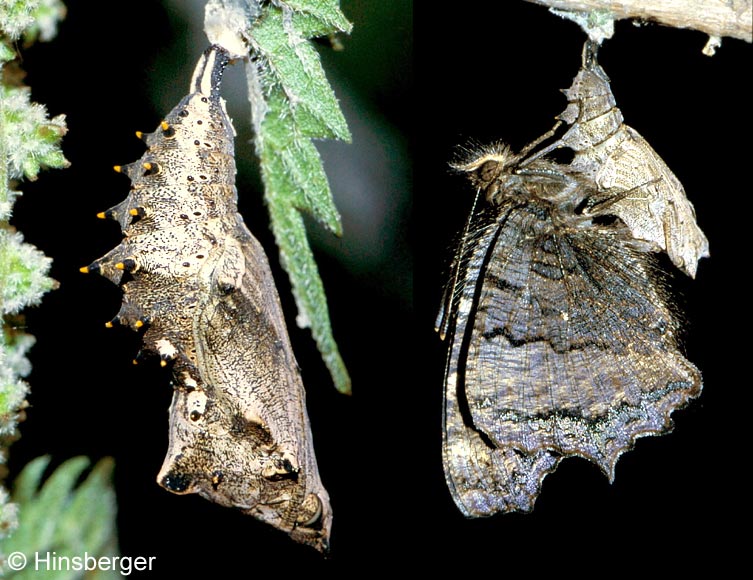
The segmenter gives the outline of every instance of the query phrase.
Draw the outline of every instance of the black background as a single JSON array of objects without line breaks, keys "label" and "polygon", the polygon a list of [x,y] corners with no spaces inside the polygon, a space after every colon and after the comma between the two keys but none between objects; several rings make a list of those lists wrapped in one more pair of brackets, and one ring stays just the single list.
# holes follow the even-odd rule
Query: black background
[{"label": "black background", "polygon": [[[72,168],[43,174],[35,184],[26,184],[12,223],[54,260],[52,275],[62,285],[26,316],[38,343],[32,352],[31,407],[9,461],[12,474],[37,455],[51,453],[55,465],[74,455],[115,457],[120,549],[125,556],[157,556],[154,578],[177,577],[187,572],[250,576],[269,570],[291,575],[319,569],[344,569],[356,574],[375,569],[464,564],[471,575],[495,568],[495,575],[555,568],[591,570],[707,562],[723,567],[736,552],[731,526],[746,522],[739,470],[745,462],[746,345],[735,337],[750,324],[743,279],[749,226],[750,44],[727,39],[713,59],[700,54],[706,38],[699,32],[621,22],[599,55],[625,119],[647,139],[682,181],[710,241],[712,258],[701,263],[696,281],[676,280],[689,317],[686,351],[704,374],[704,394],[688,408],[675,414],[676,431],[666,437],[644,439],[618,463],[614,485],[585,460],[567,460],[547,479],[533,513],[466,521],[456,509],[445,486],[441,464],[440,433],[444,348],[432,330],[451,250],[470,207],[472,192],[447,170],[458,144],[504,139],[516,150],[547,130],[566,103],[559,89],[568,87],[579,66],[583,35],[578,27],[526,2],[464,3],[448,9],[422,4],[412,21],[411,2],[397,2],[388,10],[376,2],[342,2],[355,28],[342,53],[326,54],[325,67],[358,96],[346,110],[351,126],[377,118],[377,133],[389,154],[379,171],[398,173],[396,191],[371,191],[373,197],[390,199],[391,221],[375,242],[388,255],[357,263],[345,219],[344,259],[325,245],[316,252],[330,304],[335,334],[353,378],[353,397],[337,395],[307,332],[294,328],[295,309],[268,228],[246,129],[231,108],[239,134],[241,212],[270,255],[307,391],[319,468],[335,509],[331,557],[327,560],[252,519],[193,496],[173,496],[154,481],[167,447],[168,375],[155,365],[131,366],[140,338],[124,329],[106,330],[103,324],[118,311],[119,290],[100,277],[80,275],[77,270],[119,243],[117,227],[93,217],[126,197],[128,182],[110,167],[139,158],[143,150],[132,131],[151,130],[182,95],[205,38],[187,36],[183,13],[161,2],[129,2],[127,11],[105,14],[98,3],[69,2],[69,15],[54,43],[22,51],[34,99],[69,118],[63,146]],[[343,145],[324,161],[328,172],[360,143],[355,130],[353,145]],[[347,196],[352,183],[333,178],[334,195]]]}]

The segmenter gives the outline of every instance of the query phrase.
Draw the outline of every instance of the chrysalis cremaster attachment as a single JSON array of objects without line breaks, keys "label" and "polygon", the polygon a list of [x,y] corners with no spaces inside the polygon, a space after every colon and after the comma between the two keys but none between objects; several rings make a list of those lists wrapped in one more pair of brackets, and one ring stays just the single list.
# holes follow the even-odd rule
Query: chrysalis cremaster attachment
[{"label": "chrysalis cremaster attachment", "polygon": [[531,511],[543,479],[566,457],[581,457],[596,463],[612,481],[617,460],[640,437],[664,433],[672,428],[671,413],[701,393],[701,374],[681,353],[678,344],[679,323],[670,306],[666,281],[659,279],[651,242],[635,239],[628,227],[605,206],[603,212],[595,212],[593,201],[602,195],[594,183],[570,167],[543,159],[524,159],[500,145],[479,152],[455,167],[467,175],[478,192],[478,212],[471,216],[437,328],[450,344],[446,369],[443,456],[446,479],[456,505],[468,517],[489,516],[497,512]]},{"label": "chrysalis cremaster attachment", "polygon": [[229,60],[226,50],[214,45],[203,54],[194,73],[189,93],[152,134],[140,134],[148,148],[139,161],[115,168],[130,178],[133,186],[126,200],[102,215],[119,221],[125,237],[119,246],[87,268],[123,285],[123,304],[115,320],[134,329],[145,326],[144,351],[158,354],[162,362],[172,364],[174,395],[170,410],[169,451],[157,479],[160,485],[176,494],[198,493],[211,501],[241,510],[289,534],[295,540],[327,552],[332,518],[329,497],[319,477],[305,405],[305,392],[288,337],[278,297],[265,254],[236,211],[234,132],[219,92],[222,73]]}]

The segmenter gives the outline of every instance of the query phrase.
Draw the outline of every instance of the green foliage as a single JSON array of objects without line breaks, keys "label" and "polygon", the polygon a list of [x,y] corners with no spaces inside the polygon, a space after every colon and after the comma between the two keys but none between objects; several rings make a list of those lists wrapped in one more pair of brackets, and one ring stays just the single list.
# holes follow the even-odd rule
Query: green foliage
[{"label": "green foliage", "polygon": [[[38,40],[47,41],[55,36],[57,29],[57,24],[65,15],[66,9],[61,0],[0,0],[0,30],[12,43],[22,37],[28,43]],[[11,50],[9,53],[0,52],[0,60],[9,60],[15,56]],[[3,58],[8,53],[9,57]]]},{"label": "green foliage", "polygon": [[0,3],[0,29],[7,39],[12,42],[18,39],[24,31],[31,27],[34,21],[33,15],[39,4],[39,0],[3,0]]},{"label": "green foliage", "polygon": [[[7,325],[0,336],[0,437],[12,436],[16,429],[19,413],[23,409],[29,386],[20,378],[26,376],[31,370],[26,354],[35,341],[33,336],[15,331]],[[0,527],[0,539],[2,536],[2,527]]]},{"label": "green foliage", "polygon": [[0,220],[8,220],[17,193],[13,190],[9,181],[24,178],[35,180],[42,167],[59,168],[67,167],[68,163],[60,149],[60,141],[66,131],[64,114],[48,120],[45,107],[30,101],[28,87],[0,86],[0,151],[3,161],[0,168]]},{"label": "green foliage", "polygon": [[255,128],[255,142],[265,186],[265,198],[270,212],[272,229],[278,245],[282,264],[288,273],[299,313],[297,321],[300,327],[311,327],[314,338],[338,390],[344,393],[350,393],[350,380],[332,333],[324,289],[309,245],[301,212],[309,213],[336,235],[341,235],[340,217],[334,205],[320,157],[311,139],[318,138],[350,139],[350,134],[336,98],[323,72],[318,55],[309,38],[350,31],[351,26],[339,9],[337,0],[295,0],[266,5],[248,32],[254,59],[247,69]]},{"label": "green foliage", "polygon": [[[15,532],[2,543],[2,552],[7,555],[18,551],[26,555],[27,562],[33,562],[35,553],[44,554],[55,552],[56,556],[70,557],[87,555],[97,558],[104,556],[111,557],[117,555],[117,539],[115,526],[116,502],[112,483],[113,461],[107,457],[94,466],[86,479],[76,487],[77,482],[89,464],[89,459],[82,457],[72,458],[59,466],[45,482],[41,485],[42,476],[51,460],[45,456],[31,461],[16,479],[12,500],[17,506],[20,522]],[[55,571],[46,569],[42,574],[51,580],[69,580],[94,577],[91,572],[64,569]],[[16,572],[5,571],[6,576],[19,580],[38,578],[40,573],[28,564],[24,570]],[[95,570],[97,580],[122,577],[118,571]]]},{"label": "green foliage", "polygon": [[344,393],[350,393],[350,380],[332,333],[324,289],[306,234],[302,213],[308,213],[334,234],[341,235],[340,217],[335,207],[320,157],[311,140],[318,138],[350,140],[350,134],[336,98],[323,72],[319,57],[310,39],[350,31],[351,26],[340,10],[338,0],[280,0],[264,3],[254,0],[209,0],[205,14],[205,30],[211,42],[222,45],[233,54],[243,57],[250,52],[246,70],[255,140],[272,228],[279,249],[281,262],[289,276],[298,311],[297,323],[301,327],[309,327],[338,390]]},{"label": "green foliage", "polygon": [[[27,306],[39,303],[42,295],[53,287],[54,283],[47,275],[51,261],[34,247],[23,242],[23,236],[11,228],[8,223],[15,199],[19,193],[12,187],[15,182],[23,178],[34,180],[43,167],[64,167],[68,164],[60,149],[60,141],[66,130],[63,115],[50,120],[44,107],[30,101],[28,88],[12,85],[13,79],[6,78],[4,67],[7,61],[15,57],[14,43],[22,36],[47,36],[56,21],[53,13],[60,2],[48,1],[3,1],[0,5],[0,70],[4,84],[0,85],[0,315],[4,324],[0,340],[0,435],[9,436],[15,431],[19,411],[24,404],[28,386],[20,379],[31,370],[24,355],[33,342],[33,337],[13,330],[6,317],[15,314]],[[0,497],[0,510],[7,509]],[[41,24],[35,19],[44,14]],[[6,528],[0,527],[0,538]]]},{"label": "green foliage", "polygon": [[[16,57],[16,46],[21,39],[28,43],[38,38],[46,41],[55,34],[57,22],[66,11],[59,0],[0,0],[0,132],[0,316],[3,322],[0,337],[0,447],[5,447],[14,438],[19,418],[26,404],[28,386],[22,379],[31,369],[25,354],[35,341],[33,337],[17,330],[17,313],[29,305],[37,304],[44,293],[56,284],[47,275],[51,261],[34,247],[24,242],[22,236],[8,224],[18,192],[14,189],[16,182],[22,179],[35,180],[40,170],[46,167],[64,167],[69,165],[60,148],[60,141],[66,130],[64,116],[48,119],[46,108],[31,101],[29,89],[20,85],[20,77],[15,68],[6,66]],[[0,487],[0,540],[11,534],[18,524],[18,507],[8,502],[7,492]],[[0,449],[0,463],[5,461],[6,449]]]},{"label": "green foliage", "polygon": [[46,275],[52,261],[33,246],[23,242],[23,236],[19,233],[12,233],[6,230],[0,230],[0,312],[3,316],[16,313],[27,306],[38,304],[43,294],[53,288],[55,282]]},{"label": "green foliage", "polygon": [[[28,392],[28,385],[15,374],[7,369],[3,363],[7,357],[3,356],[0,359],[1,368],[0,366],[0,436],[5,437],[13,434],[17,427],[19,410],[23,407],[26,396]],[[3,530],[0,525],[0,539],[2,536]],[[0,509],[2,509],[2,501],[0,501]]]}]

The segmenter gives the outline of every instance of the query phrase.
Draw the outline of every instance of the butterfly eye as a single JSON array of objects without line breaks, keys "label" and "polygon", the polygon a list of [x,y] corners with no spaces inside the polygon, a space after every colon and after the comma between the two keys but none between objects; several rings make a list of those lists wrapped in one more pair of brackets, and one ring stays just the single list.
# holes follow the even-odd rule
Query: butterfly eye
[{"label": "butterfly eye", "polygon": [[495,160],[489,160],[485,162],[477,169],[476,174],[479,181],[484,184],[490,183],[499,176],[500,170],[500,163]]}]

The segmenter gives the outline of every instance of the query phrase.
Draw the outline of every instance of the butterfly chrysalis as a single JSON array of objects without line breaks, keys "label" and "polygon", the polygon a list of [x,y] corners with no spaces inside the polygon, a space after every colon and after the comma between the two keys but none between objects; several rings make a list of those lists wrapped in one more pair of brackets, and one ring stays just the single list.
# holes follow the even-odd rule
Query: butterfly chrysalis
[{"label": "butterfly chrysalis", "polygon": [[174,394],[170,410],[169,451],[157,479],[160,485],[177,494],[197,493],[214,502],[239,509],[289,534],[294,540],[327,551],[332,517],[328,495],[318,473],[300,373],[291,347],[274,282],[264,251],[238,214],[235,182],[234,131],[219,93],[221,77],[230,55],[216,44],[203,53],[194,73],[189,94],[170,112],[154,133],[141,135],[148,147],[139,161],[115,168],[131,178],[131,191],[124,201],[99,216],[118,220],[125,237],[117,247],[83,270],[97,272],[123,287],[123,303],[115,321],[137,330],[145,327],[143,351],[156,354],[172,368]]}]

